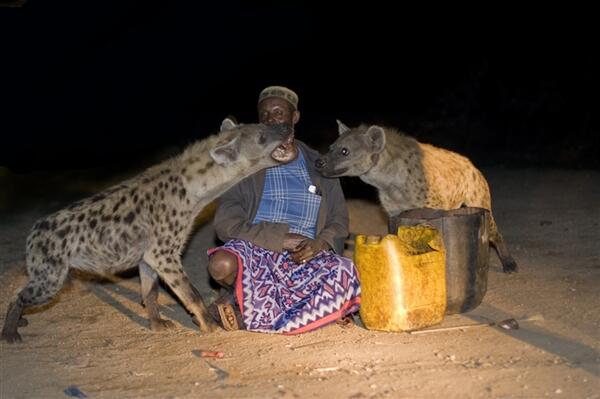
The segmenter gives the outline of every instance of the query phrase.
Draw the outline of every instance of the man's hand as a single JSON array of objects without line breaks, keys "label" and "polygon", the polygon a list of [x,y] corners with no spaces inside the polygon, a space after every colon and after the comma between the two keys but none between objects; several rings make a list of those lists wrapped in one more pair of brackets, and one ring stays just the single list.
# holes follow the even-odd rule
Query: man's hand
[{"label": "man's hand", "polygon": [[283,245],[283,249],[292,252],[296,250],[302,241],[309,239],[308,237],[295,233],[287,233],[284,238]]},{"label": "man's hand", "polygon": [[304,263],[310,260],[316,256],[320,251],[330,249],[329,245],[326,241],[319,239],[315,239],[305,238],[296,248],[291,254],[293,260],[297,263]]}]

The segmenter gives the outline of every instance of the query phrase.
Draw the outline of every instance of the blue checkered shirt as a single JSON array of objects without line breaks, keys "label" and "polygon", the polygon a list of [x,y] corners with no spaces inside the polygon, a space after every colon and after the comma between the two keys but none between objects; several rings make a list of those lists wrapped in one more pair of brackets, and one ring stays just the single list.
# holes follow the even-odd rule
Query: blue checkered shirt
[{"label": "blue checkered shirt", "polygon": [[309,176],[304,157],[300,150],[297,159],[289,163],[267,169],[262,197],[253,223],[255,224],[261,221],[281,223],[289,223],[289,233],[297,233],[314,239],[316,235],[316,225],[321,198],[318,194],[309,192],[309,187],[312,183]]}]

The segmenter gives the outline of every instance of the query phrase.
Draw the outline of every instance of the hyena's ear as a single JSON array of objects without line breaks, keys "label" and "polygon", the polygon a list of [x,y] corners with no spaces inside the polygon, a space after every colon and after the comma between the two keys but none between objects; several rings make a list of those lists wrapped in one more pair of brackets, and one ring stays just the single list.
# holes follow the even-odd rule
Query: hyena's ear
[{"label": "hyena's ear", "polygon": [[350,128],[345,125],[344,123],[337,119],[336,120],[336,121],[338,125],[338,131],[340,136],[349,131],[350,131]]},{"label": "hyena's ear", "polygon": [[231,117],[226,117],[222,122],[220,129],[221,132],[233,129],[237,127],[237,123],[235,122],[235,118]]},{"label": "hyena's ear", "polygon": [[386,140],[384,129],[375,125],[373,125],[365,132],[370,150],[374,153],[378,153],[382,152],[385,146]]},{"label": "hyena's ear", "polygon": [[235,162],[238,159],[240,150],[240,139],[238,134],[233,139],[226,143],[222,144],[218,144],[214,148],[210,149],[209,153],[212,158],[216,163],[220,165],[224,165]]}]

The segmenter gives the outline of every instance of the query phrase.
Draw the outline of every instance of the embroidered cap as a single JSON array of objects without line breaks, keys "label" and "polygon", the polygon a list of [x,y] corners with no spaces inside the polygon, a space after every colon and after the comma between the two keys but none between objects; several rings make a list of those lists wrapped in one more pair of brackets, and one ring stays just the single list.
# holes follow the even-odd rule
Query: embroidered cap
[{"label": "embroidered cap", "polygon": [[281,98],[285,100],[291,104],[296,110],[298,106],[298,98],[297,94],[293,91],[285,87],[281,86],[269,86],[261,91],[259,95],[258,103],[268,98],[275,97]]}]

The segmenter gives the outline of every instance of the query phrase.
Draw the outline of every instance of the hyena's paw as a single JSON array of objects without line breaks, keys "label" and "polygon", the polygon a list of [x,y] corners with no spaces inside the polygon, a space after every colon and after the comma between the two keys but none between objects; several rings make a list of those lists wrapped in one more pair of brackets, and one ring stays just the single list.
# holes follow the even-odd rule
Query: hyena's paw
[{"label": "hyena's paw", "polygon": [[22,339],[19,333],[15,331],[13,332],[7,332],[3,331],[0,337],[0,340],[4,340],[8,343],[12,344],[13,343],[21,342],[23,340]]},{"label": "hyena's paw", "polygon": [[175,328],[176,327],[175,323],[170,320],[160,318],[158,319],[154,319],[150,321],[150,327],[152,331],[157,332],[170,330]]},{"label": "hyena's paw", "polygon": [[502,268],[503,266],[503,272],[508,274],[512,273],[516,273],[518,270],[518,266],[516,262],[512,259],[508,261],[503,263]]},{"label": "hyena's paw", "polygon": [[213,321],[212,318],[208,320],[205,320],[205,322],[201,324],[196,316],[193,316],[192,319],[193,323],[197,325],[202,333],[209,333],[218,331],[221,329],[220,326]]},{"label": "hyena's paw", "polygon": [[24,327],[28,325],[28,320],[22,317],[21,317],[18,322],[17,326],[20,327]]},{"label": "hyena's paw", "polygon": [[200,330],[205,333],[210,333],[215,332],[220,330],[220,329],[219,325],[212,321],[208,321],[203,329],[201,326]]}]

